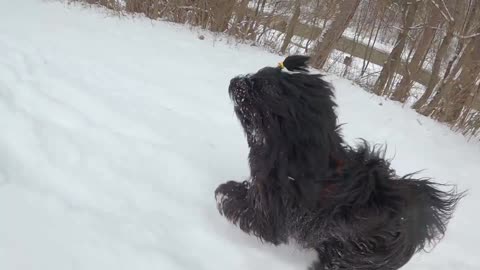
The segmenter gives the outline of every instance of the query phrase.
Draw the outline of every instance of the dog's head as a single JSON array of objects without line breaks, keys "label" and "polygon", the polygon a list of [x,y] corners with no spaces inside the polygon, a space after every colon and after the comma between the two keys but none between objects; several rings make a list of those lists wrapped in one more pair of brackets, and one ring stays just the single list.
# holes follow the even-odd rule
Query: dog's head
[{"label": "dog's head", "polygon": [[255,73],[236,77],[231,80],[229,88],[229,93],[234,104],[234,108],[247,136],[250,145],[279,143],[283,145],[301,145],[305,147],[309,146],[332,144],[330,139],[337,136],[337,119],[334,109],[336,105],[333,100],[333,93],[331,85],[322,79],[322,75],[308,73],[307,68],[308,56],[289,56],[277,67],[266,67]]}]

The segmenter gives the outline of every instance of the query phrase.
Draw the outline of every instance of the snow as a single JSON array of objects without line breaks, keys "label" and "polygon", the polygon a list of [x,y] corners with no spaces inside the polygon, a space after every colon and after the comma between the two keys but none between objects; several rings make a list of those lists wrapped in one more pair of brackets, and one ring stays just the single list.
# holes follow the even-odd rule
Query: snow
[{"label": "snow", "polygon": [[[395,44],[383,43],[381,41],[377,40],[374,45],[374,48],[378,50],[386,53],[390,53],[393,49]],[[350,28],[346,28],[342,36],[351,40],[355,40],[356,36],[356,32],[354,28],[352,27],[348,27]],[[373,44],[369,44],[369,37],[364,37],[362,38],[358,38],[358,42],[368,46],[373,46],[371,45]],[[406,57],[405,52],[402,58]],[[371,42],[372,43],[373,43],[373,38]]]},{"label": "snow", "polygon": [[[248,175],[246,142],[240,126],[234,116],[227,92],[228,82],[233,76],[276,64],[282,58],[253,47],[233,44],[222,37],[205,33],[206,40],[197,39],[200,32],[182,26],[140,18],[119,17],[102,10],[49,1],[31,0],[16,1],[0,0],[0,122],[3,126],[0,139],[0,269],[28,270],[33,269],[63,270],[70,269],[252,269],[305,269],[315,257],[313,252],[299,250],[295,245],[274,247],[242,233],[217,213],[213,192],[217,185],[230,179],[240,180]],[[476,250],[480,240],[479,219],[476,215],[480,197],[477,193],[480,158],[480,144],[453,133],[449,129],[396,104],[370,95],[349,81],[333,76],[327,76],[337,88],[340,120],[345,123],[344,134],[349,143],[362,136],[372,142],[388,143],[388,156],[395,157],[393,164],[401,174],[424,169],[421,175],[434,177],[439,181],[459,184],[460,189],[470,189],[469,196],[461,204],[445,238],[431,253],[418,255],[405,269],[420,270],[479,269],[480,265]]]},{"label": "snow", "polygon": [[[364,60],[338,50],[333,50],[324,68],[328,73],[335,74],[340,74],[345,78],[351,80],[368,89],[372,89],[382,70],[382,66],[377,65],[373,63],[368,64],[364,75],[360,76],[363,66]],[[420,83],[414,82],[410,91],[410,95],[403,106],[412,106],[422,95],[425,91],[426,87]],[[392,85],[397,85],[402,80],[403,76],[396,73],[393,80]],[[345,57],[351,57],[352,61],[351,66],[347,67],[344,62]],[[344,72],[346,68],[348,72]]]}]

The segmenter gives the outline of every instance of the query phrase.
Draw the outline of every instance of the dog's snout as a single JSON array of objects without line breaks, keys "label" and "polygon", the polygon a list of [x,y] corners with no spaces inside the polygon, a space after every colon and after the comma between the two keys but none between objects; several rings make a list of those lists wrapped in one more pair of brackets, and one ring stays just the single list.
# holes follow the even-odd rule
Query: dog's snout
[{"label": "dog's snout", "polygon": [[247,76],[241,76],[231,79],[229,87],[229,92],[232,98],[236,103],[240,103],[244,101],[248,94],[252,86],[252,84],[251,79]]},{"label": "dog's snout", "polygon": [[230,88],[233,89],[242,89],[249,88],[251,85],[250,79],[247,77],[237,77],[230,80]]}]

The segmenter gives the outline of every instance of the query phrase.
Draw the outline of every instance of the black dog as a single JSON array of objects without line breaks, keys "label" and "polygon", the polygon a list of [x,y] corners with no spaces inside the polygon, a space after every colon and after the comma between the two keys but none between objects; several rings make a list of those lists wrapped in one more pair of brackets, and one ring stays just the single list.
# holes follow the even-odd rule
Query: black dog
[{"label": "black dog", "polygon": [[[309,269],[344,269],[385,270],[398,269],[408,262],[415,253],[440,239],[445,232],[447,223],[462,194],[451,191],[441,191],[437,185],[425,179],[415,179],[410,176],[398,177],[383,156],[384,152],[365,143],[355,148],[345,145],[338,129],[332,88],[320,75],[307,73],[307,56],[289,56],[278,68],[266,67],[253,74],[232,79],[229,88],[235,112],[243,127],[250,149],[249,160],[251,172],[250,179],[241,183],[232,181],[220,185],[215,192],[220,213],[243,230],[275,245],[286,243],[291,238],[304,247],[315,249],[320,259]],[[283,67],[293,72],[284,72]]]}]

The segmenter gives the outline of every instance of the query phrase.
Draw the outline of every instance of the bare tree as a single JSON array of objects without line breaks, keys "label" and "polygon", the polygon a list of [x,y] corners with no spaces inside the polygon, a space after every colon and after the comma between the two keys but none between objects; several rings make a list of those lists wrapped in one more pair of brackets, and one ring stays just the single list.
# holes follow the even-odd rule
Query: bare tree
[{"label": "bare tree", "polygon": [[472,98],[476,92],[478,87],[478,74],[480,74],[480,31],[480,27],[478,27],[477,32],[479,35],[473,37],[464,45],[465,49],[460,59],[464,60],[458,63],[454,70],[449,77],[446,83],[442,84],[443,90],[440,95],[439,102],[430,104],[430,106],[436,106],[434,117],[443,122],[452,123],[457,120],[468,100]]},{"label": "bare tree", "polygon": [[376,1],[376,5],[374,7],[373,16],[373,20],[371,24],[371,28],[369,34],[368,32],[369,40],[368,38],[367,48],[364,53],[362,67],[361,71],[360,76],[364,75],[367,69],[371,59],[374,48],[378,38],[379,33],[383,23],[383,19],[387,6],[384,1]]},{"label": "bare tree", "polygon": [[467,6],[466,14],[461,13],[456,20],[460,21],[463,15],[463,23],[461,29],[460,35],[456,35],[459,40],[455,53],[451,60],[448,64],[443,78],[437,82],[434,88],[434,95],[431,101],[419,111],[424,115],[432,116],[442,121],[453,122],[452,115],[458,116],[458,113],[451,114],[448,112],[453,105],[452,101],[454,100],[463,106],[465,99],[466,84],[473,83],[469,73],[475,72],[476,66],[480,60],[476,60],[478,56],[477,53],[480,45],[477,40],[480,30],[478,15],[480,8],[476,4]]},{"label": "bare tree", "polygon": [[312,60],[312,64],[317,67],[320,68],[324,66],[330,54],[333,50],[335,45],[339,38],[340,38],[350,22],[361,0],[342,0],[338,4],[337,12],[333,19],[330,25],[324,32],[320,40],[315,46],[314,53]]},{"label": "bare tree", "polygon": [[382,95],[387,94],[395,74],[401,61],[401,56],[405,46],[408,36],[408,34],[415,20],[415,14],[416,14],[419,2],[418,0],[411,1],[405,1],[403,6],[404,16],[403,28],[400,32],[397,38],[396,44],[392,50],[390,54],[388,59],[384,65],[379,77],[376,82],[374,87],[373,92],[378,95]]},{"label": "bare tree", "polygon": [[214,32],[223,32],[227,30],[229,21],[232,16],[234,7],[237,1],[233,0],[216,0],[214,4],[210,5],[210,9],[212,16],[212,21],[211,25],[210,30]]},{"label": "bare tree", "polygon": [[393,99],[404,103],[409,96],[413,83],[422,67],[425,59],[435,37],[436,30],[440,23],[441,23],[442,17],[441,13],[439,9],[433,7],[430,13],[430,15],[426,24],[422,35],[418,42],[417,41],[415,52],[412,58],[406,66],[406,70],[399,84],[397,85],[395,90],[392,95],[392,99]]},{"label": "bare tree", "polygon": [[231,30],[231,33],[236,36],[239,37],[241,33],[245,31],[245,26],[248,24],[244,21],[247,16],[249,0],[241,0],[236,7],[235,12],[235,19],[234,24]]},{"label": "bare tree", "polygon": [[[464,0],[453,0],[448,3],[453,5],[443,8],[439,6],[435,8],[443,14],[454,14],[454,17],[448,16],[444,16],[448,23],[446,33],[435,56],[434,62],[432,68],[431,76],[426,89],[422,95],[415,103],[413,107],[417,112],[421,112],[422,108],[433,94],[435,86],[436,86],[440,78],[441,67],[442,63],[446,57],[449,48],[454,37],[454,34],[460,20],[460,11],[461,7],[460,3]],[[453,12],[448,12],[448,7],[455,11]]]},{"label": "bare tree", "polygon": [[286,30],[285,37],[282,45],[280,49],[280,53],[284,54],[287,48],[290,43],[292,36],[293,38],[295,28],[298,22],[298,18],[300,17],[301,11],[301,7],[302,1],[300,0],[295,0],[294,5],[294,11]]}]

